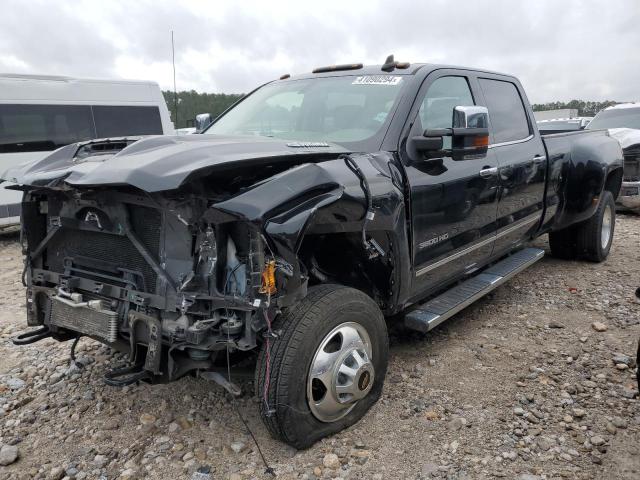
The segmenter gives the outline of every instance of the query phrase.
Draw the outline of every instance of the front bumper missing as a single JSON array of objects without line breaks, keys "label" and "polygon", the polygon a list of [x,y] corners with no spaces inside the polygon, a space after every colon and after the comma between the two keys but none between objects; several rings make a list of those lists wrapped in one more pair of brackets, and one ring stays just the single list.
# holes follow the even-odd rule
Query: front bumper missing
[{"label": "front bumper missing", "polygon": [[636,211],[640,211],[640,181],[623,181],[621,189],[620,194],[617,200],[618,205],[624,208]]}]

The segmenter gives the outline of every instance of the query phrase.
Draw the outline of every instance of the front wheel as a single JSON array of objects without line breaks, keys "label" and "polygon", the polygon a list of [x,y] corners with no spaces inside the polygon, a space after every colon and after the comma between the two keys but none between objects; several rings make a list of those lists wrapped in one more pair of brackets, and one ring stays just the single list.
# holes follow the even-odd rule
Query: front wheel
[{"label": "front wheel", "polygon": [[264,344],[260,353],[256,370],[256,393],[260,400],[261,415],[268,430],[274,437],[299,449],[309,447],[321,438],[335,433],[359,421],[381,396],[388,359],[388,341],[385,321],[380,310],[372,299],[358,290],[336,285],[322,285],[310,288],[307,297],[275,320],[272,330],[280,332],[278,337]]}]

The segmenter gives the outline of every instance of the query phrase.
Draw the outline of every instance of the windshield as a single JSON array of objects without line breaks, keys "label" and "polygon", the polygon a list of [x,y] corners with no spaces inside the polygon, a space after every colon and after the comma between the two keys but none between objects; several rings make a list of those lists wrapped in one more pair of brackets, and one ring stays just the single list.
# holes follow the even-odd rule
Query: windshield
[{"label": "windshield", "polygon": [[389,115],[405,82],[401,76],[385,75],[351,76],[323,77],[268,84],[253,93],[216,121],[203,134],[238,135],[256,135],[296,141],[315,141],[334,142],[355,150],[376,148],[375,143],[380,144],[389,120]]},{"label": "windshield", "polygon": [[597,114],[587,128],[590,129],[628,128],[636,129],[640,129],[640,107],[636,108],[619,108],[607,110],[604,110]]}]

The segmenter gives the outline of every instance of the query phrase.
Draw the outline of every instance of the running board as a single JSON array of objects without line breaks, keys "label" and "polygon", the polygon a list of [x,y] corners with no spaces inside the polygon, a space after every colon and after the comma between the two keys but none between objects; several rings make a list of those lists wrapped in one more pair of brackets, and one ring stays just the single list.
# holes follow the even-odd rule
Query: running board
[{"label": "running board", "polygon": [[405,327],[425,333],[431,330],[469,305],[493,290],[520,272],[539,260],[544,256],[544,250],[533,248],[526,248],[509,256],[478,274],[474,276],[421,305],[417,309],[405,314]]}]

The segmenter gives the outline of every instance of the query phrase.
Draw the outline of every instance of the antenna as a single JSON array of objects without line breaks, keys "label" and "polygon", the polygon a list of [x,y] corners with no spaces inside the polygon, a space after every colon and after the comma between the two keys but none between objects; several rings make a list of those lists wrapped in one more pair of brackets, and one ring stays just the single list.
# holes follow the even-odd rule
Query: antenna
[{"label": "antenna", "polygon": [[172,56],[173,72],[174,96],[173,101],[174,99],[174,113],[175,127],[178,128],[178,114],[177,103],[178,105],[177,97],[176,80],[175,59],[174,36],[174,32],[172,29],[171,34]]}]

